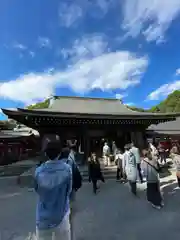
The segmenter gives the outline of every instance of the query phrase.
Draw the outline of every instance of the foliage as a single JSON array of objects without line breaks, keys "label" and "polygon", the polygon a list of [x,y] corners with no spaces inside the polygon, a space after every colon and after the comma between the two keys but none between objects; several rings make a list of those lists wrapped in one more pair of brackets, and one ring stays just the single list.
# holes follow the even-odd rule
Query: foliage
[{"label": "foliage", "polygon": [[180,90],[177,90],[175,91],[169,95],[168,96],[165,100],[161,102],[157,105],[147,110],[141,109],[143,108],[133,107],[128,107],[131,109],[135,111],[142,112],[147,112],[160,113],[165,113],[176,112],[180,113]]},{"label": "foliage", "polygon": [[133,106],[127,106],[128,108],[134,111],[141,112],[146,112],[148,110],[145,110],[145,109]]},{"label": "foliage", "polygon": [[151,112],[160,112],[164,113],[173,112],[180,112],[180,90],[177,90],[175,91],[169,95],[166,99],[157,105],[153,107],[150,109],[148,110]]},{"label": "foliage", "polygon": [[13,120],[7,120],[3,121],[0,121],[0,130],[12,130],[16,125]]},{"label": "foliage", "polygon": [[27,107],[29,110],[37,109],[41,109],[48,108],[49,104],[49,99],[46,99],[45,101],[34,104]]}]

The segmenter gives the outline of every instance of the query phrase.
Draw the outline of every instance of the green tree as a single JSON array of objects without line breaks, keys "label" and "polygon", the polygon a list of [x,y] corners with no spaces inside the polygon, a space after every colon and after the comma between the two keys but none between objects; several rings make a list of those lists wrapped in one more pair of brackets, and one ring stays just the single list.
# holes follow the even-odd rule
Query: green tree
[{"label": "green tree", "polygon": [[46,99],[45,101],[34,104],[27,107],[29,110],[37,109],[41,109],[48,108],[49,104],[49,99]]},{"label": "green tree", "polygon": [[150,109],[148,110],[151,112],[160,112],[164,113],[173,112],[180,112],[180,90],[177,90],[175,91],[169,95],[168,96],[165,100],[161,102],[157,105],[153,107]]}]

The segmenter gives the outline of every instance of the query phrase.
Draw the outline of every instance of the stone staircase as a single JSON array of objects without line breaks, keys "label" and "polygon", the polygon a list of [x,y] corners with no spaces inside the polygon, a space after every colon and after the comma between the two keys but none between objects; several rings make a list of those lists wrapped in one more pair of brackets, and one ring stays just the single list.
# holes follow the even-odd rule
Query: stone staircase
[{"label": "stone staircase", "polygon": [[[34,167],[33,167],[19,176],[17,179],[17,184],[21,186],[22,187],[33,187],[33,182],[34,184],[33,178],[36,167],[35,165]],[[105,179],[105,180],[112,179],[116,179],[116,166],[112,166],[106,167],[101,164],[101,167],[103,175]],[[81,173],[83,180],[83,182],[88,182],[89,179],[88,174],[88,170],[87,166],[79,166],[79,169]]]},{"label": "stone staircase", "polygon": [[[102,166],[104,167],[101,167],[102,172],[105,179],[105,180],[112,179],[116,179],[116,171],[117,167],[116,166],[112,166],[106,167]],[[84,182],[87,182],[89,179],[88,175],[88,171],[87,167],[83,169],[81,167],[80,170],[81,174]]]}]

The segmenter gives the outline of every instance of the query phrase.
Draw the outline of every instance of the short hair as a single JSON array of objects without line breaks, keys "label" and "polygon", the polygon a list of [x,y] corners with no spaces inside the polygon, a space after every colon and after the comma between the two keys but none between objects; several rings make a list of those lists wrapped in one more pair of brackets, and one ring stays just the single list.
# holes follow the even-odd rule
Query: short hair
[{"label": "short hair", "polygon": [[69,156],[70,150],[67,146],[66,148],[63,148],[61,152],[60,159],[67,159]]},{"label": "short hair", "polygon": [[94,155],[96,156],[96,154],[97,153],[93,152],[92,151],[91,156]]},{"label": "short hair", "polygon": [[59,140],[55,140],[53,141],[49,141],[46,146],[45,151],[46,154],[49,159],[53,160],[58,157],[58,156],[61,152],[62,148],[61,145],[61,141]]},{"label": "short hair", "polygon": [[176,154],[178,154],[178,147],[177,146],[173,146],[171,150],[171,153]]},{"label": "short hair", "polygon": [[121,149],[117,149],[117,154],[121,154],[122,152],[122,150]]},{"label": "short hair", "polygon": [[131,144],[127,144],[124,146],[125,150],[129,150],[131,148]]}]

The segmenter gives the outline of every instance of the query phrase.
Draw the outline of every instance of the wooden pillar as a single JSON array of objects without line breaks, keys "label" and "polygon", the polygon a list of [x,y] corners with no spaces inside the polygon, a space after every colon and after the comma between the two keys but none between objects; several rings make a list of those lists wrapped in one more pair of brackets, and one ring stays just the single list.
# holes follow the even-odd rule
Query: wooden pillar
[{"label": "wooden pillar", "polygon": [[143,131],[135,131],[137,132],[132,132],[131,135],[131,139],[132,141],[135,145],[136,146],[141,150],[145,148],[145,141],[143,133]]},{"label": "wooden pillar", "polygon": [[84,129],[83,134],[84,149],[84,162],[82,163],[86,164],[88,160],[88,158],[90,155],[90,136],[88,134],[88,130],[86,129]]},{"label": "wooden pillar", "polygon": [[136,145],[138,145],[137,139],[137,135],[136,132],[131,132],[131,142],[132,142]]}]

